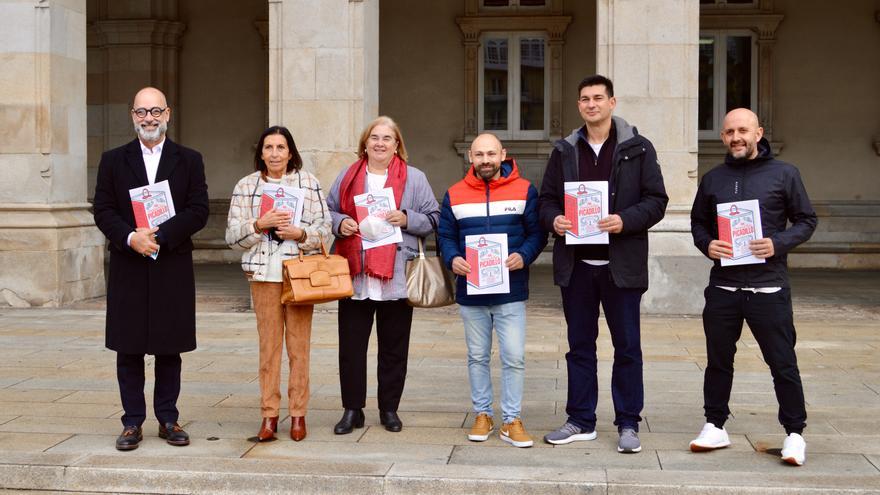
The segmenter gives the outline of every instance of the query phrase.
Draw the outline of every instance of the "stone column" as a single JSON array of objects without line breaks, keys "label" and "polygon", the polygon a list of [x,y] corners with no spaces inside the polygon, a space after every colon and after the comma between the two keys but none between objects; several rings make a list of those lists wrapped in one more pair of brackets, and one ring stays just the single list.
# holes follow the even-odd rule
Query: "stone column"
[{"label": "stone column", "polygon": [[82,299],[104,294],[103,259],[104,237],[95,227],[86,197],[86,1],[0,0],[0,59],[4,60],[0,86],[0,267],[0,306],[56,306]]},{"label": "stone column", "polygon": [[177,141],[181,115],[176,109],[179,105],[178,90],[178,56],[181,38],[186,26],[177,20],[177,0],[148,0],[135,3],[99,0],[94,10],[89,12],[92,18],[88,26],[88,88],[89,128],[88,177],[89,195],[93,194],[97,167],[102,152],[124,144],[135,137],[129,112],[132,100],[137,90],[149,85],[155,86],[164,92],[172,109],[172,120],[168,130],[168,136]]},{"label": "stone column", "polygon": [[323,187],[328,188],[341,170],[355,160],[357,140],[365,124],[378,115],[379,0],[269,0],[269,125],[283,125],[290,128],[304,161],[305,168],[317,176]]},{"label": "stone column", "polygon": [[700,313],[702,306],[702,288],[706,285],[710,263],[693,245],[690,233],[689,213],[697,185],[697,131],[699,4],[697,0],[670,0],[663,2],[648,0],[597,0],[597,72],[613,79],[618,103],[615,113],[637,127],[656,146],[670,200],[665,219],[651,230],[649,265],[651,287],[642,300],[646,312],[667,314]]}]

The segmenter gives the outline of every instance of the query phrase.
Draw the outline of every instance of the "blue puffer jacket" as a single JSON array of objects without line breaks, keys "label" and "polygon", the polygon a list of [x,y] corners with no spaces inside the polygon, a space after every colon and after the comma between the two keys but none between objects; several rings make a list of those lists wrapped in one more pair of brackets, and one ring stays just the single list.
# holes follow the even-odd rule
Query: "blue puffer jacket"
[{"label": "blue puffer jacket", "polygon": [[464,178],[449,189],[443,199],[438,234],[441,251],[446,266],[451,268],[452,260],[458,256],[465,257],[465,236],[471,235],[507,233],[509,254],[520,253],[526,267],[510,272],[510,292],[506,294],[467,295],[467,277],[457,276],[456,299],[459,304],[469,306],[482,306],[502,304],[528,299],[528,267],[536,258],[547,244],[547,234],[543,232],[539,224],[537,203],[538,195],[534,186],[520,176],[515,163],[512,159],[501,163],[501,178],[487,182],[477,176],[472,165]]}]

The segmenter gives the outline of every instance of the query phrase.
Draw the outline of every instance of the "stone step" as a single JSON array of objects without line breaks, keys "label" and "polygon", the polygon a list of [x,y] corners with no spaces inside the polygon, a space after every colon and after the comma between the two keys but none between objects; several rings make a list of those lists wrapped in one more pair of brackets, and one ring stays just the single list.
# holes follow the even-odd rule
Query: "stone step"
[{"label": "stone step", "polygon": [[865,495],[880,493],[880,477],[871,475],[766,474],[732,471],[659,471],[631,469],[558,469],[543,467],[468,466],[444,464],[365,462],[323,462],[303,458],[286,460],[174,457],[137,457],[128,453],[112,455],[50,454],[25,454],[3,453],[0,457],[0,487],[10,490],[60,491],[78,493],[178,493],[201,494],[250,493],[311,493],[394,494],[407,493],[440,494],[475,493],[540,494],[618,493],[659,495],[736,493],[757,494],[816,493]]}]

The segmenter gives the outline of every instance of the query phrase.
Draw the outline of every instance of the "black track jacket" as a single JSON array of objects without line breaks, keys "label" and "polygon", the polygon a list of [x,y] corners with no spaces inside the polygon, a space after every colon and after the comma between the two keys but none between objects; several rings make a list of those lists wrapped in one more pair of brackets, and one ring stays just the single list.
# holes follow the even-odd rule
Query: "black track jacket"
[{"label": "black track jacket", "polygon": [[767,140],[762,138],[758,143],[759,155],[753,160],[738,160],[727,155],[724,163],[717,166],[705,174],[700,183],[691,212],[691,229],[695,246],[706,256],[711,241],[718,238],[716,204],[757,198],[759,202],[763,235],[773,241],[775,254],[764,263],[758,264],[721,267],[720,261],[716,260],[710,274],[710,285],[737,287],[781,287],[786,288],[790,286],[787,271],[787,252],[810,238],[817,225],[817,217],[809,199],[798,170],[795,166],[774,158]]}]

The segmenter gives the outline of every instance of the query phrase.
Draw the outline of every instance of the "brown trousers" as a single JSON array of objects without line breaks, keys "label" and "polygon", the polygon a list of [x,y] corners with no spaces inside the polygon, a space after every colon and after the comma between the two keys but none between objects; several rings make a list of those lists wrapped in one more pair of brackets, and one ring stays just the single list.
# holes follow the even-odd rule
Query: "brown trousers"
[{"label": "brown trousers", "polygon": [[251,282],[250,284],[259,337],[259,377],[261,396],[261,417],[275,417],[279,416],[281,398],[280,393],[282,346],[286,342],[289,364],[288,396],[290,416],[305,416],[310,395],[309,388],[309,366],[311,329],[313,310],[313,305],[295,306],[281,304],[282,282]]}]

